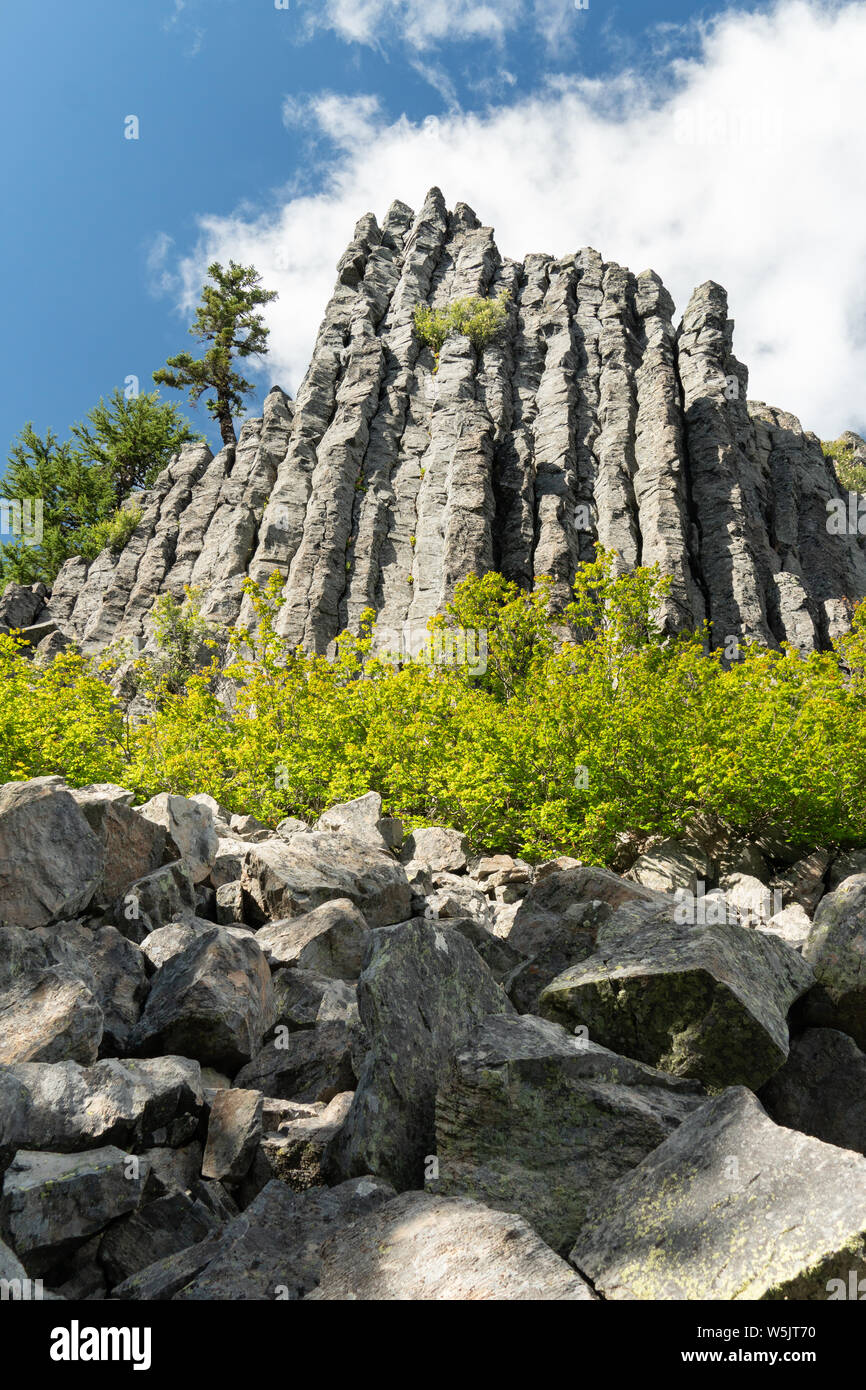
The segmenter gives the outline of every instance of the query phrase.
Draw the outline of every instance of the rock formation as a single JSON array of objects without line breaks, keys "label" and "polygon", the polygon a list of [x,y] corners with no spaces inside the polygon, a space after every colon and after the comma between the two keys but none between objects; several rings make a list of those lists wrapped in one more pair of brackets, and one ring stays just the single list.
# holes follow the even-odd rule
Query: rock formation
[{"label": "rock formation", "polygon": [[[655,273],[635,274],[588,249],[562,259],[535,253],[519,263],[500,256],[492,233],[464,203],[450,213],[434,188],[417,214],[398,201],[380,226],[372,215],[363,216],[343,257],[306,376],[293,402],[276,386],[266,399],[262,418],[245,421],[238,444],[213,457],[205,444],[188,445],[141,498],[142,522],[121,554],[66,562],[50,595],[15,594],[0,605],[0,624],[33,627],[34,642],[58,630],[95,652],[117,637],[147,639],[147,618],[159,593],[200,589],[206,618],[222,628],[250,616],[242,601],[241,580],[280,571],[286,581],[279,626],[288,639],[321,652],[369,606],[376,611],[382,645],[421,634],[461,578],[494,569],[526,586],[549,574],[562,601],[578,564],[592,556],[596,540],[619,553],[623,567],[656,562],[674,579],[665,617],[671,629],[696,627],[710,618],[716,646],[731,640],[823,647],[845,627],[851,601],[866,595],[866,551],[862,537],[827,533],[827,502],[842,491],[816,437],[783,411],[747,401],[747,369],[734,357],[726,293],[712,281],[696,289],[676,330],[671,297]],[[416,305],[444,306],[462,296],[494,295],[511,294],[507,328],[480,353],[465,336],[447,339],[437,364],[412,327]]]}]

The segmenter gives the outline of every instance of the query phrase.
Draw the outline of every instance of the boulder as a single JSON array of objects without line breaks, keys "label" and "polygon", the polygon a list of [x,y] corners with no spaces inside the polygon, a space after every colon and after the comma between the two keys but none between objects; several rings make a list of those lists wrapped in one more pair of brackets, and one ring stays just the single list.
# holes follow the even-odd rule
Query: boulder
[{"label": "boulder", "polygon": [[260,1091],[238,1089],[218,1090],[211,1106],[207,1138],[202,1167],[202,1177],[228,1182],[239,1181],[247,1172],[261,1139],[262,1127],[262,1095]]},{"label": "boulder", "polygon": [[439,1176],[429,1189],[448,1196],[467,1195],[501,1210],[521,1213],[551,1248],[566,1254],[602,1189],[635,1166],[706,1099],[700,1084],[675,1078],[619,1056],[584,1039],[573,1038],[560,1026],[538,1018],[498,1015],[481,1021],[457,1054],[449,1074],[441,1081],[436,1102],[436,1152]]},{"label": "boulder", "polygon": [[135,1153],[151,1145],[184,1143],[198,1127],[204,1105],[199,1064],[184,1057],[166,1056],[147,1060],[107,1059],[87,1068],[72,1060],[54,1063],[19,1063],[0,1070],[0,1085],[15,1089],[15,1104],[0,1111],[0,1137],[15,1148],[72,1152],[111,1144]]},{"label": "boulder", "polygon": [[336,980],[312,971],[297,969],[285,969],[276,971],[273,977],[275,1008],[275,1029],[287,1028],[290,1032],[303,1028],[311,1028],[318,1023],[341,1022],[351,1025],[358,1025],[357,986],[352,982]]},{"label": "boulder", "polygon": [[75,800],[58,777],[43,777],[24,782],[10,782],[0,786],[0,922],[29,929],[84,913],[100,885],[104,870],[104,849]]},{"label": "boulder", "polygon": [[369,927],[388,925],[404,918],[410,906],[411,891],[404,869],[388,853],[340,832],[302,832],[287,842],[279,839],[248,847],[243,866],[242,882],[244,889],[258,908],[263,922],[297,918],[334,899],[349,899],[362,913]]},{"label": "boulder", "polygon": [[34,930],[32,934],[43,943],[47,958],[85,986],[103,1011],[102,1051],[121,1053],[125,1052],[131,1029],[138,1020],[148,988],[145,960],[141,951],[114,927],[97,921],[90,924],[66,922]]},{"label": "boulder", "polygon": [[380,830],[381,812],[381,796],[373,791],[363,796],[331,807],[315,823],[314,830],[344,832],[358,840],[367,841],[379,849],[390,848]]},{"label": "boulder", "polygon": [[804,908],[799,903],[792,903],[774,915],[767,921],[758,924],[757,929],[778,937],[793,949],[802,952],[811,930],[812,923]]},{"label": "boulder", "polygon": [[279,1033],[240,1070],[235,1078],[235,1086],[259,1089],[265,1096],[289,1100],[327,1102],[340,1092],[353,1089],[356,1081],[352,1053],[354,1031],[343,1022],[329,1022],[295,1032]]},{"label": "boulder", "polygon": [[29,930],[0,924],[0,1065],[29,1061],[50,1062],[72,1059],[86,1065],[96,1061],[103,1034],[104,1017],[102,1008],[87,985],[63,967],[54,965],[42,942]]},{"label": "boulder", "polygon": [[166,856],[168,838],[166,829],[131,809],[129,802],[133,794],[110,784],[100,784],[70,792],[103,849],[103,873],[95,895],[98,902],[106,906],[125,893],[136,881],[159,869]]},{"label": "boulder", "polygon": [[233,834],[220,837],[210,874],[210,881],[217,890],[227,884],[240,882],[244,860],[249,846],[249,841]]},{"label": "boulder", "polygon": [[262,1139],[253,1167],[253,1175],[259,1189],[272,1179],[278,1179],[295,1191],[304,1191],[311,1187],[326,1185],[323,1160],[326,1149],[339,1133],[351,1108],[353,1092],[341,1092],[327,1103],[293,1107],[299,1112],[296,1116],[281,1118],[276,1132],[266,1134]]},{"label": "boulder", "polygon": [[337,979],[356,980],[360,974],[369,937],[369,929],[362,913],[349,899],[334,899],[297,918],[272,923],[256,932],[256,939],[273,969],[283,966],[292,966]]},{"label": "boulder", "polygon": [[187,866],[182,862],[174,862],[166,865],[130,885],[125,894],[114,902],[105,914],[105,920],[116,926],[123,935],[140,945],[150,933],[165,925],[195,916],[196,903],[195,890]]},{"label": "boulder", "polygon": [[167,793],[160,793],[137,809],[140,816],[164,828],[175,844],[195,884],[203,882],[209,875],[217,853],[219,842],[210,808],[198,801]]},{"label": "boulder", "polygon": [[812,983],[812,971],[799,955],[772,936],[731,924],[691,925],[674,922],[668,909],[657,912],[653,921],[630,935],[608,943],[594,956],[567,970],[543,990],[538,1012],[571,1029],[582,1024],[594,1042],[675,1075],[696,1077],[713,1089],[739,1083],[756,1089],[783,1065],[788,1053],[787,1011]]},{"label": "boulder", "polygon": [[111,1225],[102,1238],[98,1250],[98,1259],[107,1277],[109,1287],[113,1287],[158,1260],[185,1250],[217,1234],[221,1225],[209,1209],[186,1193],[177,1191],[151,1202]]},{"label": "boulder", "polygon": [[353,1301],[525,1301],[594,1300],[589,1285],[539,1239],[538,1235],[522,1217],[494,1210],[469,1199],[450,1199],[423,1192],[407,1192],[382,1206],[375,1214],[333,1234],[322,1249],[320,1283],[307,1299]]},{"label": "boulder", "polygon": [[273,994],[268,966],[254,938],[215,926],[198,934],[180,953],[171,957],[155,972],[144,1011],[130,1038],[130,1051],[147,1056],[176,1053],[231,1072],[242,1066],[257,1050],[273,1019]]},{"label": "boulder", "polygon": [[195,794],[188,799],[201,806],[209,812],[215,829],[219,837],[229,835],[232,816],[215,798],[207,794]]},{"label": "boulder", "polygon": [[830,1029],[808,1029],[793,1041],[786,1064],[761,1089],[760,1098],[769,1115],[777,1124],[800,1131],[834,1145],[866,1154],[866,1056],[846,1034]]},{"label": "boulder", "polygon": [[866,1274],[866,1158],[774,1124],[751,1091],[736,1086],[709,1102],[682,1123],[668,1139],[604,1194],[575,1240],[570,1260],[608,1300],[826,1300],[832,1291],[831,1280]]},{"label": "boulder", "polygon": [[139,1205],[147,1173],[146,1160],[133,1159],[115,1146],[107,1146],[75,1155],[19,1150],[5,1175],[0,1203],[0,1228],[30,1274],[41,1275],[89,1237]]},{"label": "boulder", "polygon": [[708,856],[697,846],[670,839],[641,855],[632,866],[626,877],[653,890],[671,893],[678,889],[683,889],[696,894],[699,881],[704,883],[712,877],[713,867]]},{"label": "boulder", "polygon": [[317,1188],[297,1194],[280,1182],[270,1182],[240,1216],[226,1228],[201,1270],[173,1295],[179,1301],[221,1300],[241,1301],[260,1300],[295,1301],[314,1288],[320,1276],[322,1243],[337,1229],[354,1223],[393,1197],[393,1189],[373,1178],[365,1177],[331,1189]]},{"label": "boulder", "polygon": [[513,1008],[478,955],[460,933],[434,922],[419,919],[374,931],[366,966],[358,984],[359,1012],[368,1042],[350,1115],[328,1154],[327,1161],[335,1174],[349,1177],[365,1171],[378,1173],[399,1188],[421,1185],[427,1156],[435,1153],[435,1093],[455,1051],[465,1040],[473,1024],[490,1013],[513,1013]]},{"label": "boulder", "polygon": [[0,630],[21,630],[31,626],[44,608],[47,594],[47,587],[42,582],[32,585],[21,585],[11,580],[5,587],[0,598]]},{"label": "boulder", "polygon": [[821,900],[815,915],[811,931],[803,950],[803,957],[813,966],[817,983],[805,1004],[807,1020],[816,1026],[836,1028],[848,1034],[862,1047],[866,1048],[866,873],[852,875]]},{"label": "boulder", "polygon": [[771,879],[770,888],[781,893],[783,903],[787,906],[797,904],[811,916],[814,912],[825,891],[825,883],[831,860],[830,852],[826,849],[817,849]]},{"label": "boulder", "polygon": [[469,842],[464,833],[446,827],[432,826],[415,829],[405,840],[400,854],[404,864],[412,861],[432,872],[458,872],[466,869],[469,855]]}]

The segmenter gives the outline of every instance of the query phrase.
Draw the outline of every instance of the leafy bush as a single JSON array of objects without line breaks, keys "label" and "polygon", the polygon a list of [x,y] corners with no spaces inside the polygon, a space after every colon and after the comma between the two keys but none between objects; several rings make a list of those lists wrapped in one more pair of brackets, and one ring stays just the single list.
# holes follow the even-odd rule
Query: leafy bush
[{"label": "leafy bush", "polygon": [[83,529],[77,533],[77,553],[87,560],[93,560],[106,546],[116,556],[126,545],[142,519],[143,514],[141,508],[134,505],[118,508],[112,516]]},{"label": "leafy bush", "polygon": [[[374,655],[373,612],[366,611],[358,635],[342,634],[334,662],[290,648],[275,630],[282,580],[273,575],[264,589],[245,585],[257,617],[256,628],[231,634],[230,659],[219,684],[194,650],[196,612],[165,602],[166,641],[177,642],[183,679],[165,680],[153,718],[128,727],[99,670],[68,654],[42,672],[17,653],[12,638],[0,643],[2,776],[23,777],[58,771],[77,783],[116,780],[147,797],[159,791],[208,792],[233,811],[250,812],[273,824],[286,814],[312,818],[335,802],[378,789],[388,812],[413,825],[444,822],[465,830],[476,848],[522,853],[535,861],[563,851],[593,862],[614,862],[622,839],[682,834],[696,814],[712,815],[749,836],[773,826],[795,845],[862,843],[866,824],[866,603],[836,652],[809,654],[751,647],[729,668],[719,653],[704,655],[704,634],[665,639],[653,619],[668,583],[652,568],[617,577],[611,555],[580,568],[567,621],[583,640],[560,642],[564,619],[550,614],[546,585],[529,595],[496,574],[460,584],[446,616],[431,623],[432,659],[390,661]],[[487,664],[435,659],[447,637],[474,629],[485,632]]]},{"label": "leafy bush", "polygon": [[856,460],[853,445],[845,443],[841,440],[822,442],[822,450],[825,456],[833,462],[840,484],[845,490],[866,493],[866,466]]},{"label": "leafy bush", "polygon": [[503,327],[507,319],[510,294],[504,289],[496,298],[467,297],[455,301],[442,310],[423,304],[416,307],[414,319],[415,329],[421,341],[433,350],[437,369],[439,355],[446,339],[451,336],[464,335],[468,337],[477,351],[482,351]]}]

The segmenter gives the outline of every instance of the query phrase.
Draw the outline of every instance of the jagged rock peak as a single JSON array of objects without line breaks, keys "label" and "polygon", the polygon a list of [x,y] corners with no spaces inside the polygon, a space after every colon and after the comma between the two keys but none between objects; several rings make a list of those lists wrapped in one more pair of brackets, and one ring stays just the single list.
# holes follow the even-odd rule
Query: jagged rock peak
[{"label": "jagged rock peak", "polygon": [[[238,444],[213,456],[205,445],[186,446],[142,499],[143,519],[122,554],[67,562],[42,617],[94,652],[116,638],[146,638],[148,616],[159,594],[197,587],[207,619],[221,628],[251,616],[240,592],[245,574],[262,581],[277,569],[286,580],[279,625],[286,638],[321,652],[368,607],[375,608],[382,642],[423,630],[463,577],[495,568],[526,587],[548,574],[564,602],[577,565],[593,556],[596,541],[618,552],[623,568],[656,561],[674,579],[665,617],[672,630],[712,621],[714,641],[792,641],[806,649],[825,646],[847,623],[852,601],[866,595],[866,554],[862,537],[828,532],[827,504],[841,489],[817,439],[785,412],[747,401],[747,370],[734,356],[726,292],[711,280],[696,289],[676,329],[673,301],[655,272],[635,274],[588,247],[562,259],[535,253],[518,262],[500,256],[491,230],[462,202],[449,213],[440,189],[432,188],[418,213],[393,202],[381,227],[372,213],[361,218],[337,269],[337,281],[295,402],[276,386],[266,398],[262,420],[245,420]],[[447,338],[438,361],[413,330],[415,308],[506,290],[510,294],[507,327],[480,352],[464,337]]]}]

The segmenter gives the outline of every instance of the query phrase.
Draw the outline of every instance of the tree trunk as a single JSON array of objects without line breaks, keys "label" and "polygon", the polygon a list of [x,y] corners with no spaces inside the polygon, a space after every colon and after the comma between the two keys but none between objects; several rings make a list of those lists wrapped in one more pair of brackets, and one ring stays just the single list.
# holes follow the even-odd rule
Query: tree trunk
[{"label": "tree trunk", "polygon": [[237,445],[237,438],[229,405],[218,396],[218,412],[217,416],[220,428],[223,445]]}]

